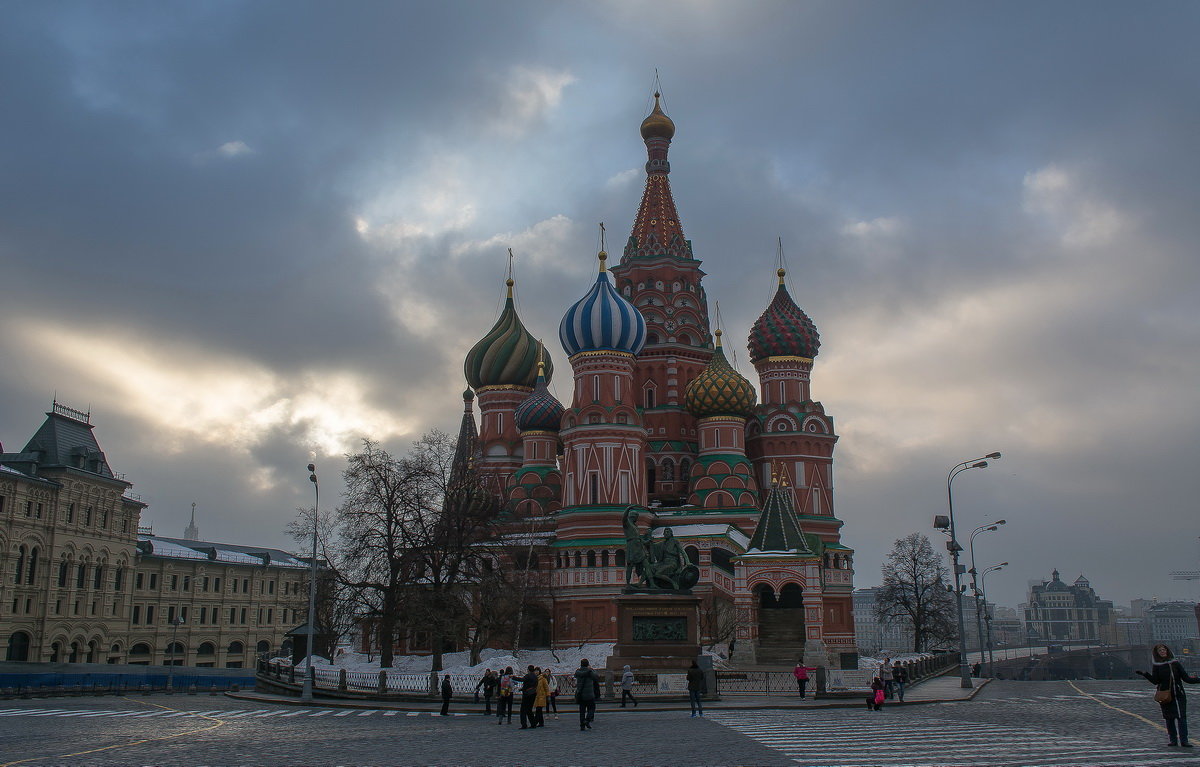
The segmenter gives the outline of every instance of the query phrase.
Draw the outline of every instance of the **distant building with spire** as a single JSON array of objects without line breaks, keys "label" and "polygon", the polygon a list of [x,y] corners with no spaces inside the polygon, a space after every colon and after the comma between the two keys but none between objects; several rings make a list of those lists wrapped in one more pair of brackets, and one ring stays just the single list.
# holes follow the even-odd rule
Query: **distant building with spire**
[{"label": "distant building with spire", "polygon": [[[505,303],[497,322],[470,350],[463,366],[468,385],[456,465],[471,461],[504,503],[504,513],[531,542],[552,599],[527,619],[529,635],[559,647],[617,639],[615,597],[626,587],[622,514],[627,505],[648,505],[653,535],[671,530],[701,574],[695,590],[709,610],[735,615],[732,632],[701,616],[705,642],[727,642],[739,662],[790,666],[802,655],[807,664],[856,667],[853,607],[853,551],[841,542],[841,522],[835,515],[833,471],[834,423],[810,392],[810,377],[821,342],[815,325],[790,296],[780,262],[776,295],[748,334],[749,357],[758,375],[758,389],[725,358],[721,328],[712,329],[700,263],[683,231],[669,181],[669,147],[676,131],[656,92],[653,109],[640,126],[647,153],[645,189],[619,263],[610,267],[604,249],[598,254],[596,280],[563,314],[558,335],[573,375],[571,402],[563,405],[547,390],[554,371],[550,356],[516,314],[510,269]],[[471,398],[479,399],[477,432]]]},{"label": "distant building with spire", "polygon": [[195,523],[195,510],[197,505],[194,501],[191,505],[191,516],[190,521],[185,530],[184,535],[184,539],[194,541],[199,539],[199,530]]}]

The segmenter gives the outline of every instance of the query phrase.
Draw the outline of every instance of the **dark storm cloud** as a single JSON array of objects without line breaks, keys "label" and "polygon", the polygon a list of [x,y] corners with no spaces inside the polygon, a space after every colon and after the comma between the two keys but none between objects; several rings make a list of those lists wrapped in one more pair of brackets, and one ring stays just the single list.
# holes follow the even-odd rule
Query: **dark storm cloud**
[{"label": "dark storm cloud", "polygon": [[[1194,494],[1186,459],[1197,451],[1196,300],[1198,66],[1191,39],[1198,13],[1191,5],[1004,4],[548,4],[52,3],[9,7],[0,34],[0,88],[5,104],[0,152],[0,258],[3,262],[0,425],[6,445],[26,438],[53,390],[78,405],[95,402],[100,440],[152,503],[149,515],[174,530],[197,499],[205,535],[277,543],[294,507],[308,502],[303,464],[314,449],[331,487],[340,468],[335,456],[369,433],[395,443],[432,426],[457,426],[462,355],[496,318],[508,246],[515,248],[520,314],[556,357],[558,397],[569,397],[569,372],[554,338],[560,314],[593,275],[597,220],[608,222],[610,252],[621,251],[640,193],[644,152],[636,131],[658,66],[668,109],[679,127],[671,154],[676,201],[731,338],[742,338],[772,293],[776,236],[784,239],[792,291],[823,331],[813,390],[839,421],[839,505],[848,544],[858,549],[858,585],[873,585],[885,549],[942,509],[947,464],[998,448],[1007,454],[994,468],[962,480],[964,522],[1007,517],[1011,525],[987,545],[1014,566],[988,583],[1009,603],[1021,601],[1025,578],[1083,569],[1104,596],[1177,595],[1165,571],[1193,566]],[[1130,550],[1147,527],[1172,529],[1176,543],[1151,557]]]}]

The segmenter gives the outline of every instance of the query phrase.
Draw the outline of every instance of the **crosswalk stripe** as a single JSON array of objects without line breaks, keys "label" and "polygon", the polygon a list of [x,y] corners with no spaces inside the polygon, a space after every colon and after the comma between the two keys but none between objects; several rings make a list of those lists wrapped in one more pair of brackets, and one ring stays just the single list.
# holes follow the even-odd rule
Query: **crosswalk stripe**
[{"label": "crosswalk stripe", "polygon": [[311,715],[315,717],[327,715],[333,713],[332,710],[321,710]]},{"label": "crosswalk stripe", "polygon": [[375,713],[377,713],[377,710],[368,710],[362,712],[357,715],[361,717],[368,716],[369,716]]},{"label": "crosswalk stripe", "polygon": [[[1074,767],[1080,764],[1119,764],[1141,767],[1162,763],[1162,749],[1118,746],[1109,743],[1072,737],[1016,726],[957,722],[941,719],[916,720],[909,718],[886,720],[878,716],[863,716],[854,721],[830,714],[808,715],[798,720],[794,714],[767,712],[723,712],[710,713],[710,720],[784,753],[800,764],[834,767],[911,767],[951,763],[958,767],[986,767],[1015,760],[1026,767]],[[938,756],[928,761],[913,762],[911,742],[919,741]]]},{"label": "crosswalk stripe", "polygon": [[259,710],[252,710],[225,716],[224,718],[239,718],[251,716],[264,713],[269,710],[265,709],[261,709]]}]

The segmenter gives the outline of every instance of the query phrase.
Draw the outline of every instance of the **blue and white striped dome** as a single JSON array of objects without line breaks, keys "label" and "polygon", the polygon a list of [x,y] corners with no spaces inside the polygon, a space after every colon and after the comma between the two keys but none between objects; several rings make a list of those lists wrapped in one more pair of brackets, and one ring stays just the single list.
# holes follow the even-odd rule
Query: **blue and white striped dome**
[{"label": "blue and white striped dome", "polygon": [[560,340],[569,357],[584,351],[609,350],[638,354],[644,346],[646,338],[646,323],[640,312],[628,301],[620,295],[610,282],[605,265],[606,254],[602,251],[600,255],[600,269],[596,282],[588,293],[567,311],[560,324]]}]

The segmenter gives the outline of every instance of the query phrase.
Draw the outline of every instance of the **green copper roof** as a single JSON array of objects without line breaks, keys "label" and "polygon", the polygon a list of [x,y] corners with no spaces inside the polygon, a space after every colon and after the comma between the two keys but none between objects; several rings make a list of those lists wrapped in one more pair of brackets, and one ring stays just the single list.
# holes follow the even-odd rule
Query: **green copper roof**
[{"label": "green copper roof", "polygon": [[801,530],[790,499],[784,488],[776,485],[770,488],[757,525],[747,551],[782,552],[792,552],[811,555],[814,553],[806,537]]}]

